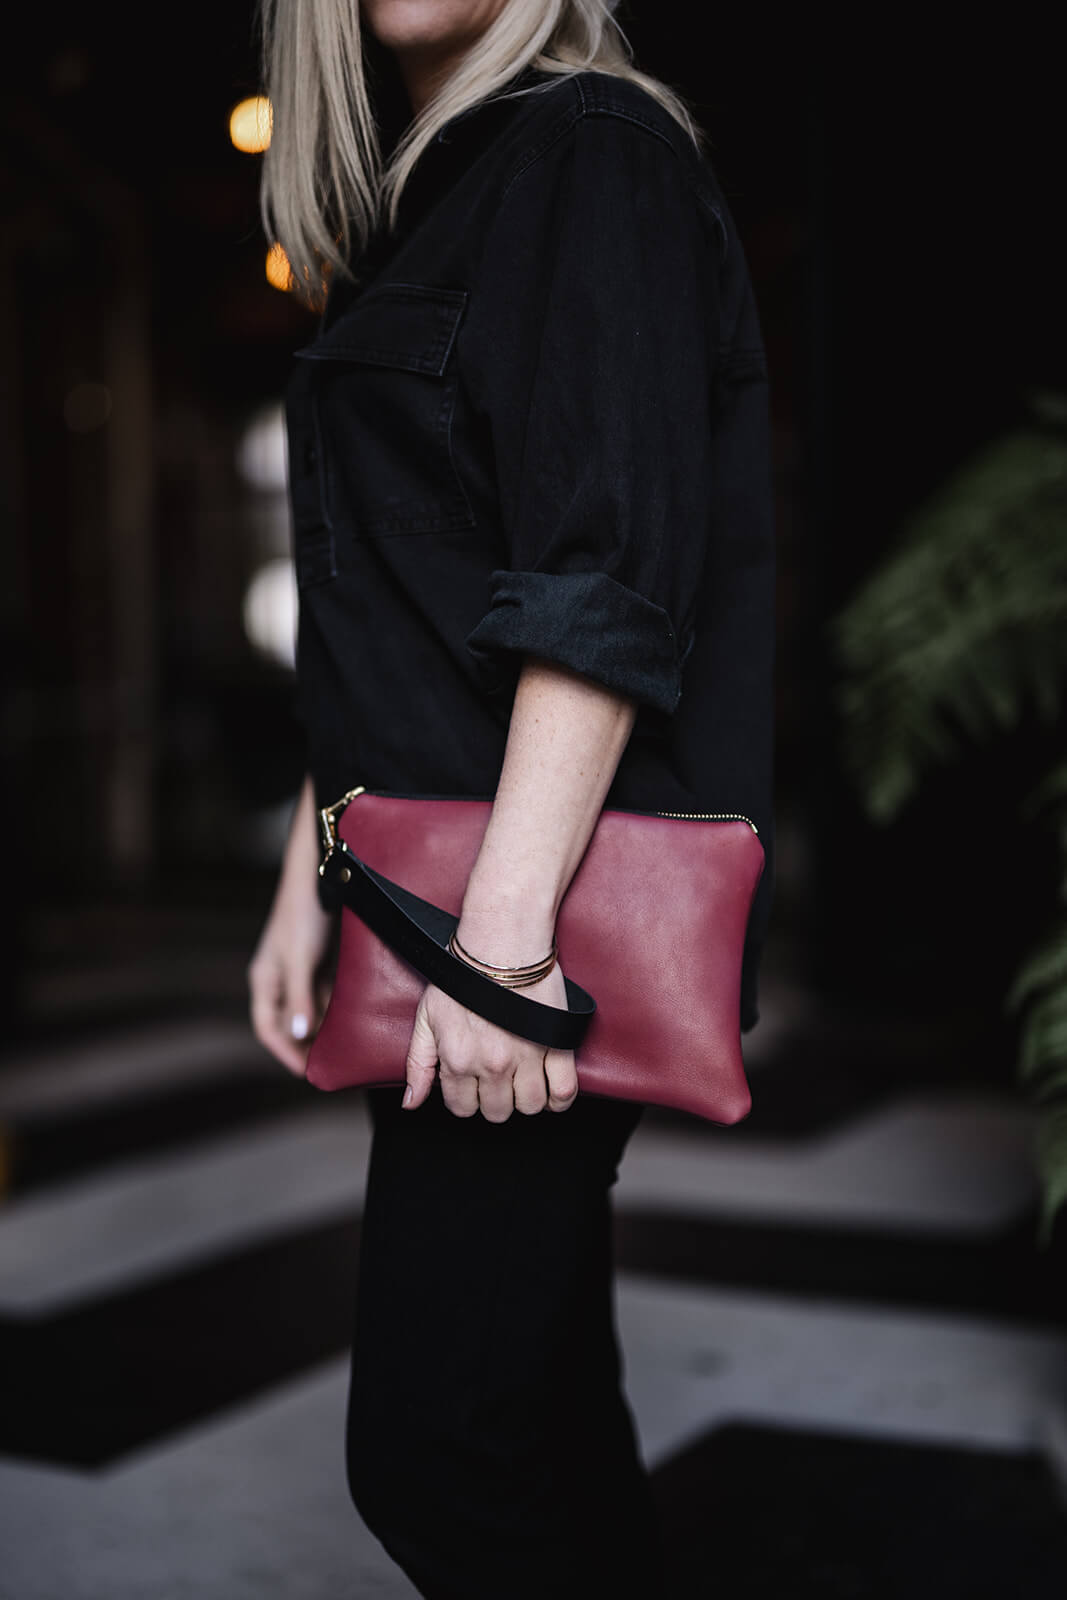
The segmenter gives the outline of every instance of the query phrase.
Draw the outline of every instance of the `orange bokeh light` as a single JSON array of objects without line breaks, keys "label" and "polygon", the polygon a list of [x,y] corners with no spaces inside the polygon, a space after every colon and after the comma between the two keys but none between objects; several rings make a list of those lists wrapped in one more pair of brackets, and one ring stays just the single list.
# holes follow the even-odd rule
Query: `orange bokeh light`
[{"label": "orange bokeh light", "polygon": [[229,121],[229,132],[232,144],[239,150],[246,153],[261,153],[269,147],[271,140],[273,117],[271,102],[266,96],[256,96],[242,100],[232,110]]},{"label": "orange bokeh light", "polygon": [[270,248],[266,256],[265,271],[268,282],[277,289],[287,292],[292,286],[292,273],[288,257],[282,246],[276,242]]}]

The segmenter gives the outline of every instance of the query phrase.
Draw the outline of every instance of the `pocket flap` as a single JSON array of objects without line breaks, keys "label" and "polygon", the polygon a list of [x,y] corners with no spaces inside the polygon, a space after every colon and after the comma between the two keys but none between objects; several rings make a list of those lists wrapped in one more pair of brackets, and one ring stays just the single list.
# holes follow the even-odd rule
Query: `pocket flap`
[{"label": "pocket flap", "polygon": [[304,359],[348,361],[397,368],[434,376],[443,375],[467,298],[467,290],[394,282],[359,295],[317,340],[295,352]]}]

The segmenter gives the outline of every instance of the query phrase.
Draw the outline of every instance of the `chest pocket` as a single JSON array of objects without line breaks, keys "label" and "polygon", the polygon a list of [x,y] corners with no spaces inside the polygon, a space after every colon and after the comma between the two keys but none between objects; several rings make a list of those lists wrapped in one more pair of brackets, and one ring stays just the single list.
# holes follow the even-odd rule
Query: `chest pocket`
[{"label": "chest pocket", "polygon": [[453,351],[467,298],[467,291],[396,282],[364,292],[317,341],[296,353],[314,366],[310,399],[323,523],[331,532],[337,562],[342,565],[346,540],[449,530],[473,525],[473,515],[452,456],[452,424],[458,382]]}]

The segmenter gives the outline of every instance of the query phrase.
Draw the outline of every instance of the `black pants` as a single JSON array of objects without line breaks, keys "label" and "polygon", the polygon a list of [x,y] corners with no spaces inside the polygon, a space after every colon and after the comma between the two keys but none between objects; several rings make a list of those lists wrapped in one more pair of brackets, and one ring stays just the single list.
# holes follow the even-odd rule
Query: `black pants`
[{"label": "black pants", "polygon": [[513,1114],[505,1124],[451,1115],[436,1083],[428,1101],[413,1113],[400,1110],[400,1088],[368,1090],[374,1128],[362,1237],[346,1436],[349,1489],[365,1521],[423,1596],[436,1600],[558,1600],[663,1596],[659,1529],[623,1393],[614,1319],[609,1191],[625,1146],[644,1108],[583,1095],[564,1113]]}]

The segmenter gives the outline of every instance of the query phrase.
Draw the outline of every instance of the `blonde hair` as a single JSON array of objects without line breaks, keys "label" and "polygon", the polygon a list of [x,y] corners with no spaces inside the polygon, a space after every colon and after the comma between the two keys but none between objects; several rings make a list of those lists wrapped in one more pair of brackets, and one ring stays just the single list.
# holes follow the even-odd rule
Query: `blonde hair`
[{"label": "blonde hair", "polygon": [[590,69],[638,83],[676,119],[700,150],[706,140],[678,93],[633,66],[630,44],[610,13],[615,0],[508,0],[456,69],[407,126],[385,162],[365,69],[359,0],[259,0],[265,90],[272,104],[272,136],[261,174],[261,213],[268,238],[281,244],[290,263],[294,290],[311,305],[321,305],[324,281],[332,272],[353,279],[352,265],[378,227],[394,228],[401,193],[422,153],[449,120],[483,100],[540,92],[546,84],[509,95],[497,93],[528,65],[554,77],[567,77]]}]

